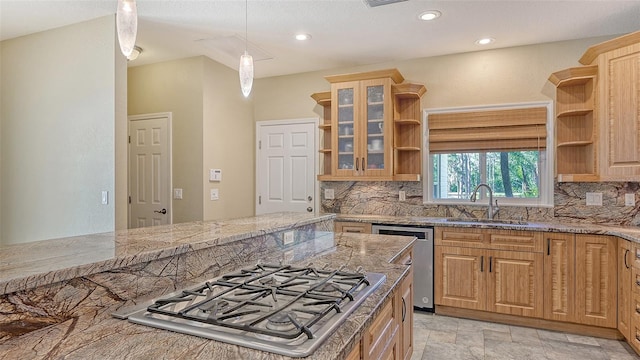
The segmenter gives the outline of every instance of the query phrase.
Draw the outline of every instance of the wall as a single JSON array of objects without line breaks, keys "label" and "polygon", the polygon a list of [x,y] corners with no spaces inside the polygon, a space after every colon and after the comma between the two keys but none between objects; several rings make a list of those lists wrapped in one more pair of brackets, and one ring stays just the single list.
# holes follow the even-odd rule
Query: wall
[{"label": "wall", "polygon": [[[247,99],[241,93],[237,71],[204,57],[204,68],[203,85],[204,91],[203,136],[203,164],[204,220],[237,218],[254,215],[255,169],[254,161],[255,153],[255,128],[252,116],[251,96]],[[222,169],[222,182],[209,182],[209,169]],[[219,200],[211,202],[209,195],[211,188],[219,189]]]},{"label": "wall", "polygon": [[[245,99],[240,92],[237,72],[206,57],[200,56],[190,58],[130,68],[128,78],[129,115],[162,112],[172,112],[173,130],[172,146],[173,188],[183,188],[183,200],[173,200],[173,223],[201,220],[226,219],[253,215],[254,171],[254,123],[252,119],[251,99]],[[223,169],[223,182],[209,182],[209,172],[211,168]],[[219,188],[219,200],[211,201],[209,195],[210,188]]]},{"label": "wall", "polygon": [[[351,68],[335,69],[317,72],[261,79],[257,81],[254,105],[256,120],[281,119],[321,115],[321,108],[308,96],[312,93],[331,89],[329,84],[322,76],[389,68],[398,68],[407,81],[424,83],[428,91],[422,99],[422,108],[438,108],[550,100],[554,98],[555,88],[547,80],[552,72],[579,65],[578,60],[589,46],[607,40],[612,37],[593,38],[457,54]],[[519,207],[501,207],[500,217],[545,221],[595,222],[605,224],[640,224],[639,206],[624,207],[624,193],[634,193],[640,198],[639,183],[579,183],[575,184],[555,184],[554,208]],[[422,205],[422,184],[410,182],[323,182],[321,188],[334,188],[336,200],[322,199],[322,211],[339,213],[453,217],[486,217],[486,206],[442,206]],[[603,192],[604,207],[585,207],[584,200],[586,191]],[[399,189],[406,191],[408,201],[398,202]]]},{"label": "wall", "polygon": [[115,95],[118,90],[114,80],[120,73],[125,57],[117,57],[114,15],[1,42],[1,136],[0,140],[1,168],[1,243],[6,244],[109,231],[115,228],[115,208],[113,200],[107,205],[101,205],[101,191],[107,190],[113,198],[115,189],[115,126],[121,120],[115,108],[122,108]]},{"label": "wall", "polygon": [[202,165],[203,161],[203,93],[204,57],[194,57],[172,61],[128,68],[128,114],[133,115],[164,112],[172,112],[172,148],[173,188],[183,188],[183,200],[173,200],[173,223],[203,220],[203,192],[201,180],[203,175]]}]

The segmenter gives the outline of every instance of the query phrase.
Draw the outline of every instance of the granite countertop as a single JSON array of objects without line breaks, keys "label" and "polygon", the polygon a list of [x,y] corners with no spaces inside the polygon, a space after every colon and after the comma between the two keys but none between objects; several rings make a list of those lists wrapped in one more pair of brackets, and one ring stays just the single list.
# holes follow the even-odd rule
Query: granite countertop
[{"label": "granite countertop", "polygon": [[383,224],[426,226],[435,226],[489,228],[512,230],[523,230],[547,232],[557,232],[587,234],[607,235],[616,236],[634,242],[640,243],[640,227],[628,226],[613,226],[593,224],[575,223],[535,222],[505,219],[495,219],[491,220],[483,219],[446,218],[430,217],[400,216],[360,215],[337,214],[336,221],[344,221]]},{"label": "granite countertop", "polygon": [[195,251],[201,249],[250,238],[334,218],[334,214],[278,213],[221,221],[204,221],[135,229],[11,245],[0,246],[0,295],[119,268]]},{"label": "granite countertop", "polygon": [[[107,306],[79,317],[40,329],[0,343],[0,359],[60,358],[71,359],[254,359],[289,359],[287,357],[164,330],[143,326],[112,318],[109,314],[127,305],[116,302],[111,307]],[[335,234],[331,232],[317,232],[315,238],[295,245],[281,252],[293,257],[292,264],[305,264],[312,262],[317,266],[327,265],[333,267],[344,266],[349,269],[355,269],[361,266],[368,272],[380,272],[386,275],[386,281],[368,297],[340,327],[311,355],[304,359],[337,359],[345,357],[358,340],[394,289],[408,272],[408,267],[389,263],[398,255],[412,246],[415,238],[365,234]]]}]

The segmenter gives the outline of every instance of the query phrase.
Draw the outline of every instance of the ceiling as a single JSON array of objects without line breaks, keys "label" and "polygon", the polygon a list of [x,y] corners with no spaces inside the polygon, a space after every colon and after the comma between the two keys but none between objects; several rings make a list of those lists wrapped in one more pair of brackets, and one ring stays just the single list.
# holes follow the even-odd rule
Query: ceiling
[{"label": "ceiling", "polygon": [[[479,1],[443,1],[409,0],[383,6],[369,7],[361,0],[249,0],[247,8],[249,53],[254,56],[256,78],[266,77],[334,68],[355,66],[496,48],[627,33],[640,30],[640,1],[595,1]],[[199,55],[204,55],[237,70],[240,54],[244,51],[245,17],[245,0],[137,0],[139,22],[137,45],[144,49],[138,59],[128,64],[134,66]],[[0,0],[0,41],[116,13],[117,0]],[[418,15],[427,10],[439,10],[443,16],[431,22],[419,21]],[[482,37],[492,37],[496,42],[483,46],[476,45],[475,41]],[[313,38],[305,42],[294,40],[297,32],[309,33]]]}]

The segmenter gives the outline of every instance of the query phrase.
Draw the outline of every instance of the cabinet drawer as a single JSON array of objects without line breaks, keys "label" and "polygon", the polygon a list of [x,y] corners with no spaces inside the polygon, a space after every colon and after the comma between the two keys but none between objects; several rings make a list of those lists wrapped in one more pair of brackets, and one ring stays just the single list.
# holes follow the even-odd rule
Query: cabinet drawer
[{"label": "cabinet drawer", "polygon": [[632,297],[632,305],[630,327],[631,327],[630,336],[628,340],[629,344],[634,348],[636,352],[640,353],[640,295],[635,294]]},{"label": "cabinet drawer", "polygon": [[362,233],[371,234],[372,225],[370,223],[350,222],[343,222],[336,221],[334,224],[335,232],[352,233]]},{"label": "cabinet drawer", "polygon": [[396,306],[395,302],[395,297],[391,297],[393,298],[384,306],[382,310],[376,317],[374,321],[364,334],[363,345],[364,352],[368,359],[379,359],[388,347],[393,346],[393,342],[397,342],[397,334],[399,325],[395,310]]},{"label": "cabinet drawer", "polygon": [[632,266],[632,293],[640,295],[640,268],[634,266],[633,268]]},{"label": "cabinet drawer", "polygon": [[538,232],[511,230],[491,230],[488,235],[489,245],[491,249],[510,250],[518,251],[539,252],[543,252],[543,233]]},{"label": "cabinet drawer", "polygon": [[469,247],[485,247],[485,234],[481,229],[463,228],[443,228],[437,227],[435,230],[435,245]]}]

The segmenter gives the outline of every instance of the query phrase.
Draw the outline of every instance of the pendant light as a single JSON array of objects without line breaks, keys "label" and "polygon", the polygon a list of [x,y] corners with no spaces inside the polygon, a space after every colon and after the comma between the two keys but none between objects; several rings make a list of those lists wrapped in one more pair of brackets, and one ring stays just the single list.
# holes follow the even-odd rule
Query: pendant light
[{"label": "pendant light", "polygon": [[244,54],[240,57],[239,72],[239,76],[241,89],[244,96],[248,97],[250,93],[252,88],[254,71],[253,64],[253,59],[251,55],[250,56],[247,50],[248,48],[248,5],[248,0],[245,0],[245,49]]},{"label": "pendant light", "polygon": [[135,0],[118,0],[116,16],[116,21],[117,33],[121,51],[125,57],[129,58],[134,49],[137,33],[137,9]]}]

